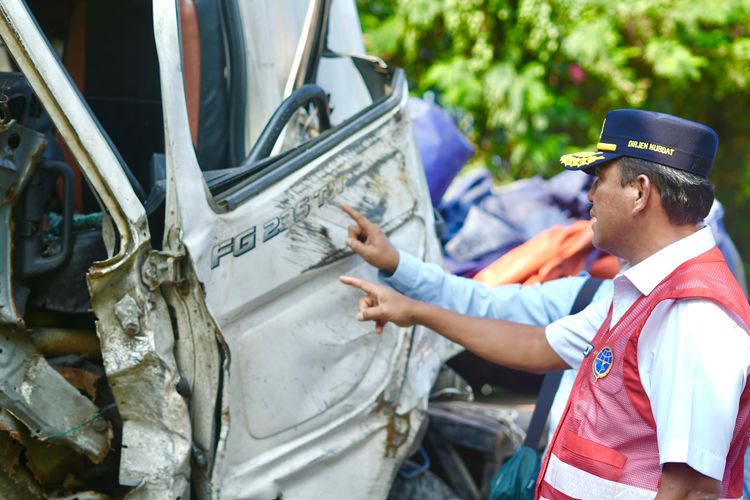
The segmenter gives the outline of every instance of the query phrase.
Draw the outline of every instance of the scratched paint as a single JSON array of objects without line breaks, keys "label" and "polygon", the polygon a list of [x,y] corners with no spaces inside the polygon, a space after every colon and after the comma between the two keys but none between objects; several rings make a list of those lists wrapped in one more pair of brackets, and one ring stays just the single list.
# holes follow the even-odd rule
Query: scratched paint
[{"label": "scratched paint", "polygon": [[[300,193],[312,190],[333,178],[343,180],[343,189],[330,204],[336,210],[339,202],[345,202],[359,211],[375,223],[383,224],[387,231],[394,229],[392,221],[385,218],[390,204],[396,207],[405,205],[406,209],[398,222],[402,222],[405,217],[413,213],[415,195],[409,179],[406,162],[403,152],[403,122],[391,122],[384,125],[374,134],[348,147],[314,171],[304,177],[287,191],[288,197],[278,200],[277,205],[280,210],[287,210]],[[306,271],[326,266],[350,254],[343,241],[334,241],[327,226],[337,223],[320,210],[313,210],[310,216],[290,227],[287,236],[290,253],[286,258],[289,263],[299,265],[303,256]],[[350,221],[344,220],[343,226],[348,226]]]}]

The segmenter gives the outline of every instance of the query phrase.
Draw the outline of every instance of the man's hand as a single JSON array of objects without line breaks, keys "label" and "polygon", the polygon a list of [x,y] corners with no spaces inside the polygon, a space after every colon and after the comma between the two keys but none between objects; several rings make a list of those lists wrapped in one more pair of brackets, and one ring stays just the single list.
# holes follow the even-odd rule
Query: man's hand
[{"label": "man's hand", "polygon": [[376,333],[380,334],[389,321],[401,327],[413,326],[414,322],[412,315],[414,301],[402,295],[388,287],[364,280],[346,276],[341,276],[340,281],[345,284],[362,290],[367,294],[359,299],[357,319],[361,321],[372,320],[376,322]]},{"label": "man's hand", "polygon": [[399,254],[378,225],[373,223],[357,211],[342,203],[339,207],[356,222],[348,228],[348,236],[346,242],[352,250],[370,264],[379,269],[392,274],[397,268],[399,261]]}]

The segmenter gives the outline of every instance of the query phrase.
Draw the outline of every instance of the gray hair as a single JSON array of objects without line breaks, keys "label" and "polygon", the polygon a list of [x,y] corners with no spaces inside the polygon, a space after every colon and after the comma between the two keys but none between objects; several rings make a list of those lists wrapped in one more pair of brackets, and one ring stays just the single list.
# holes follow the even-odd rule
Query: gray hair
[{"label": "gray hair", "polygon": [[708,214],[714,199],[714,185],[708,180],[688,172],[638,158],[626,157],[621,157],[619,162],[620,168],[621,184],[624,186],[633,181],[640,175],[645,175],[658,188],[663,206],[671,223],[677,225],[696,224],[702,221]]}]

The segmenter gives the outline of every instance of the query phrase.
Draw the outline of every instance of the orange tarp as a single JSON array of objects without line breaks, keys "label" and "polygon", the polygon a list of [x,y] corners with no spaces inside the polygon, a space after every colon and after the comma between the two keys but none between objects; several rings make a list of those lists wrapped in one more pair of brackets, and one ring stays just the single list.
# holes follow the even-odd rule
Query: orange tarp
[{"label": "orange tarp", "polygon": [[[591,221],[583,220],[567,226],[555,226],[543,232],[507,253],[478,273],[473,279],[492,287],[513,283],[521,283],[528,285],[551,280],[566,276],[576,275],[584,270],[589,252],[593,251]],[[612,278],[619,270],[619,264],[615,257],[607,255],[595,260],[589,271],[593,277]]]}]

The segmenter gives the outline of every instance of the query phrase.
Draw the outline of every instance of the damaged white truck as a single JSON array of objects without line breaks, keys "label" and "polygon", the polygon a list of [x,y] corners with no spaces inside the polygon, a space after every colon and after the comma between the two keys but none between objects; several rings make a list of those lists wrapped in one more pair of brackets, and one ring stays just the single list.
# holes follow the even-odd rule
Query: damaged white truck
[{"label": "damaged white truck", "polygon": [[125,498],[385,499],[401,463],[413,450],[425,418],[429,393],[442,362],[456,347],[419,328],[374,335],[372,325],[353,321],[357,295],[336,281],[342,273],[374,278],[374,271],[345,248],[347,218],[337,207],[345,201],[382,225],[398,246],[429,261],[440,258],[432,211],[406,107],[408,93],[403,73],[364,53],[354,0],[289,0],[266,2],[243,0],[0,0],[0,187],[2,283],[0,290],[0,493],[1,498]]}]

